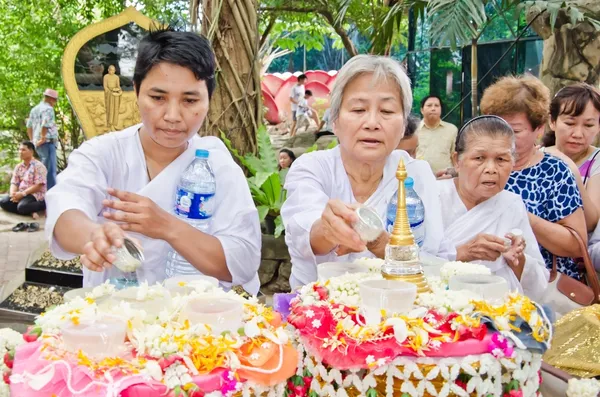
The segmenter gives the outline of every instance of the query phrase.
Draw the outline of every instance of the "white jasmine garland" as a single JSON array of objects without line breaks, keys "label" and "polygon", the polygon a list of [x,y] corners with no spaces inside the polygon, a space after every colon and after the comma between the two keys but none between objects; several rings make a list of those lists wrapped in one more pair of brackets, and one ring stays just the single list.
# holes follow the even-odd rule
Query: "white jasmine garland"
[{"label": "white jasmine garland", "polygon": [[93,299],[97,299],[106,296],[112,295],[116,290],[114,285],[110,283],[110,280],[106,280],[103,284],[101,284],[98,286],[93,288],[91,292],[87,293],[86,296]]},{"label": "white jasmine garland", "polygon": [[568,387],[566,393],[567,397],[597,397],[600,392],[600,382],[594,378],[586,379],[581,379],[571,378],[568,382]]},{"label": "white jasmine garland", "polygon": [[490,269],[486,266],[473,263],[468,263],[456,261],[446,263],[441,267],[440,272],[440,276],[442,281],[447,284],[452,276],[461,275],[471,275],[475,274],[486,275],[491,275]]}]

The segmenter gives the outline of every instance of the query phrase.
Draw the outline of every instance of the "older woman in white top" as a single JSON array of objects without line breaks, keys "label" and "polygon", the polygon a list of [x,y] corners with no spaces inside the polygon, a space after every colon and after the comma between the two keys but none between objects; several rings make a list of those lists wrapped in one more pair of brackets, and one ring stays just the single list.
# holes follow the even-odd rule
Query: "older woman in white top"
[{"label": "older woman in white top", "polygon": [[331,94],[331,119],[334,131],[339,140],[339,146],[330,150],[313,152],[302,156],[294,163],[286,178],[287,199],[281,211],[286,231],[286,240],[292,260],[291,288],[317,280],[317,264],[332,261],[352,261],[361,257],[383,257],[389,234],[383,232],[376,241],[366,244],[350,226],[356,221],[355,209],[359,204],[373,207],[384,220],[386,208],[398,185],[395,174],[399,161],[404,160],[408,173],[415,181],[415,189],[423,201],[425,208],[425,239],[421,249],[433,255],[453,257],[455,252],[451,246],[442,244],[443,232],[440,222],[441,206],[434,175],[426,162],[412,159],[406,152],[395,149],[403,135],[404,125],[412,105],[410,82],[400,64],[390,58],[362,55],[353,58],[340,70]]},{"label": "older woman in white top", "polygon": [[[540,298],[546,288],[549,275],[528,219],[526,207],[520,196],[504,189],[514,164],[515,139],[513,130],[507,122],[496,116],[482,116],[472,120],[465,125],[458,134],[453,161],[459,177],[453,179],[438,181],[442,197],[442,219],[445,235],[456,247],[457,257],[464,261],[471,261],[485,265],[495,274],[506,279],[510,289],[524,293],[534,299]],[[518,238],[510,232],[518,228],[523,234]]]}]

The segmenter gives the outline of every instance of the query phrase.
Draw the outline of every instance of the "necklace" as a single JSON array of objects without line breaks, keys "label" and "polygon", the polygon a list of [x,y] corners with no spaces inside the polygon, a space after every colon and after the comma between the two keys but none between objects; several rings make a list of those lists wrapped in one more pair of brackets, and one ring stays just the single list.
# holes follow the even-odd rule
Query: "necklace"
[{"label": "necklace", "polygon": [[519,171],[521,171],[530,167],[531,165],[531,164],[535,158],[537,153],[537,148],[534,146],[532,155],[530,156],[529,160],[525,166],[517,169]]}]

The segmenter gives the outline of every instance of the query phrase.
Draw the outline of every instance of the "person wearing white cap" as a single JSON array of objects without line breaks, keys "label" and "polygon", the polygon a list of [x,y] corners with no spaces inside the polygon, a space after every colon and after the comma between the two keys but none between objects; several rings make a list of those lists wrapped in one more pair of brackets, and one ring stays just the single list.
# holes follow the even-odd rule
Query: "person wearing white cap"
[{"label": "person wearing white cap", "polygon": [[47,170],[47,189],[52,188],[56,182],[57,167],[56,152],[56,144],[58,137],[57,127],[55,121],[55,115],[54,108],[58,99],[58,91],[49,88],[44,91],[44,99],[30,111],[29,117],[27,120],[27,131],[29,138],[35,145],[36,151]]}]

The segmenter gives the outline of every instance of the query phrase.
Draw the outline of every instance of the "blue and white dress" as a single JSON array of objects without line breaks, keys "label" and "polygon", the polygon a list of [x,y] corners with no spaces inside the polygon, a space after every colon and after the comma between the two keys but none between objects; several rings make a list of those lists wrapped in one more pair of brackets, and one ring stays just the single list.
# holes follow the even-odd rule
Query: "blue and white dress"
[{"label": "blue and white dress", "polygon": [[[545,152],[544,157],[538,164],[522,170],[512,172],[505,189],[520,195],[524,202],[528,212],[550,222],[556,223],[570,215],[583,205],[582,199],[574,176],[565,162]],[[572,258],[557,257],[557,271],[580,280],[580,274],[575,263]],[[540,245],[540,249],[547,267],[551,270],[553,255],[547,249]]]}]

